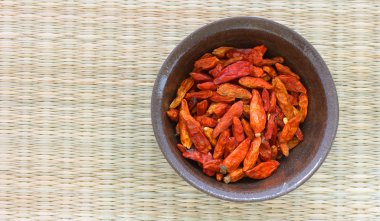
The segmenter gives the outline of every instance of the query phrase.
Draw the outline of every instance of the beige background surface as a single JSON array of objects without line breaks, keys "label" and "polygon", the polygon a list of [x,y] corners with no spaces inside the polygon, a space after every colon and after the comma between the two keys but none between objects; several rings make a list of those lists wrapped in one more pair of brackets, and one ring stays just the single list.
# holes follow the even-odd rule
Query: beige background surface
[{"label": "beige background surface", "polygon": [[[375,220],[380,218],[380,95],[380,4],[378,0],[346,1],[270,1],[221,1],[217,0],[203,1],[142,1],[78,1],[26,1],[0,0],[0,220],[235,220]],[[288,195],[270,201],[258,203],[233,203],[213,198],[193,188],[178,176],[166,161],[157,146],[152,130],[150,116],[150,95],[156,75],[164,60],[177,43],[195,29],[214,20],[232,16],[261,16],[277,21],[297,31],[315,46],[329,66],[338,90],[340,106],[340,120],[338,133],[331,152],[322,167],[306,184]]]}]

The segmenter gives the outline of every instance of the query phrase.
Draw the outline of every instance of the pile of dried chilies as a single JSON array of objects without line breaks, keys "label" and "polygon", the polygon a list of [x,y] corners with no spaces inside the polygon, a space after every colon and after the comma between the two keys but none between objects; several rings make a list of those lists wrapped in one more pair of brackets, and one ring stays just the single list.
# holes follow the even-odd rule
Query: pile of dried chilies
[{"label": "pile of dried chilies", "polygon": [[250,49],[240,49],[229,47],[219,47],[211,53],[207,53],[195,62],[193,71],[181,84],[177,92],[177,96],[170,105],[167,115],[173,122],[177,122],[176,130],[181,142],[177,146],[182,153],[183,157],[196,161],[203,168],[203,172],[209,176],[215,176],[218,181],[222,180],[226,183],[235,182],[245,177],[256,179],[264,179],[271,175],[279,166],[278,160],[283,156],[288,156],[290,150],[303,140],[303,135],[299,125],[306,119],[308,103],[307,91],[300,81],[300,77],[284,64],[284,57],[263,58],[267,49],[263,44]]}]

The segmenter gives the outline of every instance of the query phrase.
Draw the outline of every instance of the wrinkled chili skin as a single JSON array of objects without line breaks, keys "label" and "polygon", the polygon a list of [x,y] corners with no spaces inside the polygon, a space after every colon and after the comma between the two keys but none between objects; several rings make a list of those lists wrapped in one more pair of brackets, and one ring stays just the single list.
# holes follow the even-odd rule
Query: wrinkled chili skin
[{"label": "wrinkled chili skin", "polygon": [[[248,138],[241,142],[238,147],[223,160],[221,167],[221,173],[235,171],[233,170],[237,169],[240,164],[244,159],[248,151],[250,146],[251,140],[252,139]],[[224,168],[224,169],[222,168],[223,166]],[[222,171],[225,170],[227,171]]]},{"label": "wrinkled chili skin", "polygon": [[220,120],[218,124],[215,128],[213,133],[213,137],[216,138],[222,131],[227,129],[230,125],[231,127],[233,117],[239,117],[242,115],[243,109],[243,105],[242,101],[238,101],[230,107],[230,108],[223,116]]},{"label": "wrinkled chili skin", "polygon": [[260,133],[264,130],[266,122],[266,114],[264,109],[262,100],[260,94],[257,90],[253,89],[252,92],[252,97],[250,105],[250,124],[253,129],[255,133]]}]

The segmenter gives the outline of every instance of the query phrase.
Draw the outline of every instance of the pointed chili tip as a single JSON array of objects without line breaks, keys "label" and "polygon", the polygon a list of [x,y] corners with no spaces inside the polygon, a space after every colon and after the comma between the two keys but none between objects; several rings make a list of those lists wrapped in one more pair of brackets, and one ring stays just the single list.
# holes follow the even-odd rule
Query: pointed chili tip
[{"label": "pointed chili tip", "polygon": [[220,173],[225,174],[226,174],[228,169],[227,168],[226,166],[222,165],[220,165]]},{"label": "pointed chili tip", "polygon": [[223,179],[224,183],[228,184],[229,182],[230,184],[231,179],[229,175],[225,176]]}]

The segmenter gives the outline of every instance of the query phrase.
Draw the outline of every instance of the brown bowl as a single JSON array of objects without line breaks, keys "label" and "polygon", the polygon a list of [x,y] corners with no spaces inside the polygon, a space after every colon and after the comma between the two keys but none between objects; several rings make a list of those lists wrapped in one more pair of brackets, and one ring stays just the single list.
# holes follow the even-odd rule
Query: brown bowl
[{"label": "brown bowl", "polygon": [[[338,119],[338,102],[336,89],[330,73],[325,63],[314,47],[298,34],[292,30],[280,24],[263,18],[247,17],[234,17],[220,20],[207,25],[195,31],[182,41],[172,52],[164,63],[157,77],[153,90],[151,104],[151,116],[155,135],[162,152],[170,164],[182,178],[198,189],[218,198],[234,201],[259,201],[271,199],[285,194],[297,188],[313,175],[325,159],[329,152],[337,131]],[[176,146],[179,141],[175,134],[175,126],[168,118],[165,113],[170,103],[174,98],[180,82],[186,78],[191,70],[195,61],[202,55],[220,46],[228,46],[244,48],[252,47],[263,43],[268,49],[266,56],[281,56],[285,58],[285,64],[291,67],[302,78],[302,82],[308,90],[309,101],[308,116],[301,128],[304,133],[305,140],[291,151],[289,157],[280,161],[281,165],[273,175],[266,179],[258,181],[247,179],[231,184],[216,181],[214,177],[207,177],[196,164],[182,157]]]}]

